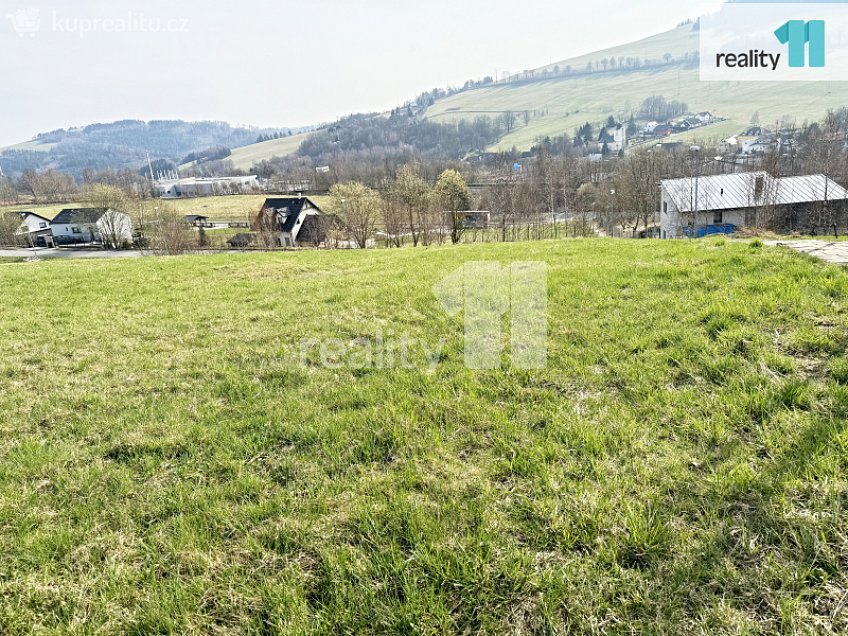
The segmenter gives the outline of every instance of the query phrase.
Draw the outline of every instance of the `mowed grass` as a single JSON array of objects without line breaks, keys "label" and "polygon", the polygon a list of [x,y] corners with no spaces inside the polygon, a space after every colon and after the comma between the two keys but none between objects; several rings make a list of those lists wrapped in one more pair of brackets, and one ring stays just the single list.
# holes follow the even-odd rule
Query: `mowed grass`
[{"label": "mowed grass", "polygon": [[[848,489],[847,274],[787,250],[735,242],[569,241],[376,251],[313,252],[11,264],[0,268],[0,414],[0,631],[5,634],[415,633],[730,634],[844,633],[848,628]],[[463,366],[463,318],[444,314],[430,288],[466,261],[545,261],[549,267],[549,365],[543,370],[472,371]],[[401,332],[433,344],[445,338],[439,366],[389,369],[321,366],[313,349],[300,366],[300,339],[390,339]]]},{"label": "mowed grass", "polygon": [[[514,147],[526,151],[541,138],[566,134],[573,136],[575,129],[587,121],[597,126],[612,115],[625,122],[647,97],[657,95],[687,103],[691,112],[709,111],[727,121],[697,129],[671,138],[712,144],[732,135],[738,135],[750,126],[752,115],[758,112],[761,125],[773,128],[786,116],[798,125],[821,120],[829,110],[848,105],[848,88],[833,82],[807,82],[801,92],[790,84],[765,82],[701,82],[697,66],[681,64],[629,72],[606,72],[520,84],[497,85],[462,92],[437,102],[427,111],[427,117],[437,121],[472,119],[479,115],[495,117],[508,110],[518,114],[516,128],[489,149],[507,151]],[[698,34],[689,24],[685,26],[633,43],[559,62],[560,70],[569,65],[576,71],[584,71],[587,62],[615,56],[661,59],[666,51],[681,61],[685,53],[699,50]],[[532,118],[526,125],[521,114],[529,110]]]}]

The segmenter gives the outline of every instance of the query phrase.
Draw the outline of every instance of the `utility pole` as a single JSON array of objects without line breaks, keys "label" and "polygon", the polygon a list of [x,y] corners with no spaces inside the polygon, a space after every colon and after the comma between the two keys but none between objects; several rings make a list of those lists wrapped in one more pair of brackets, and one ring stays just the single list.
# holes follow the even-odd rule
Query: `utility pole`
[{"label": "utility pole", "polygon": [[697,217],[699,201],[699,192],[700,162],[699,154],[700,150],[699,146],[694,145],[690,147],[694,157],[694,167],[693,172],[695,172],[694,197],[692,220],[692,225],[689,239],[694,239],[697,226]]}]

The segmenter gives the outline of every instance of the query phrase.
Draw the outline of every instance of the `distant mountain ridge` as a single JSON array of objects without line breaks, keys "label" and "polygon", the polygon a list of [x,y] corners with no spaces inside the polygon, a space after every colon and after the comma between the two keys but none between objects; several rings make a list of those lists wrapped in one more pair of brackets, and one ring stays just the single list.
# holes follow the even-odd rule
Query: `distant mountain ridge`
[{"label": "distant mountain ridge", "polygon": [[[657,96],[687,105],[690,113],[711,112],[717,122],[682,134],[678,138],[716,140],[740,133],[755,120],[768,127],[784,121],[801,124],[822,119],[828,109],[848,105],[848,82],[807,82],[801,91],[793,82],[700,82],[698,64],[698,24],[696,20],[647,38],[566,59],[501,78],[469,82],[461,89],[433,90],[388,113],[350,115],[322,128],[278,129],[235,127],[223,122],[143,121],[129,120],[44,133],[31,141],[0,150],[0,170],[13,176],[26,169],[57,169],[79,176],[87,169],[140,168],[146,164],[146,156],[175,164],[211,149],[232,149],[228,159],[237,169],[250,170],[274,158],[300,154],[315,161],[327,161],[341,150],[362,152],[362,145],[401,147],[420,154],[426,147],[428,126],[437,123],[464,129],[437,147],[447,149],[441,158],[452,159],[463,156],[463,151],[527,150],[544,138],[571,136],[587,122],[596,127],[610,117],[625,123],[646,99]],[[381,117],[400,122],[393,128],[379,125]]]},{"label": "distant mountain ridge", "polygon": [[237,127],[224,122],[203,121],[191,122],[176,120],[124,120],[108,123],[97,123],[82,127],[56,130],[38,135],[32,141],[0,150],[0,167],[6,175],[16,175],[28,169],[41,170],[51,168],[79,176],[87,169],[137,169],[146,163],[148,152],[152,161],[160,160],[176,164],[191,153],[214,147],[236,148],[252,144],[264,136],[296,134],[300,129],[281,129]]}]

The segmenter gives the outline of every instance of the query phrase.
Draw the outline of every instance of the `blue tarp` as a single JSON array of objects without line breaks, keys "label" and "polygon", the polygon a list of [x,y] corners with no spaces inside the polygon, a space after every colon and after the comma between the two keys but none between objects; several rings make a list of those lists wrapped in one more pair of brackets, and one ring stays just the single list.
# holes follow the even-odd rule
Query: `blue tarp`
[{"label": "blue tarp", "polygon": [[[700,238],[711,235],[720,234],[733,234],[736,229],[736,226],[732,224],[717,224],[719,225],[699,226],[695,228],[695,238]],[[692,227],[686,227],[682,230],[686,236],[690,237],[692,233]]]}]

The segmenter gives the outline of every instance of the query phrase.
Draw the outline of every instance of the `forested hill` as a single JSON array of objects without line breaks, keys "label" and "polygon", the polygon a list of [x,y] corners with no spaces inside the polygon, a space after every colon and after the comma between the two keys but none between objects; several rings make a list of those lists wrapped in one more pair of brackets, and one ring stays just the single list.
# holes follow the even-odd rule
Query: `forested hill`
[{"label": "forested hill", "polygon": [[149,121],[125,120],[111,123],[99,123],[77,128],[61,129],[39,135],[31,141],[0,150],[0,167],[6,175],[13,175],[28,169],[44,169],[51,168],[78,175],[85,169],[137,168],[146,162],[148,151],[153,161],[177,163],[190,154],[208,148],[234,148],[251,144],[262,138],[289,135],[297,130],[236,127],[224,122],[190,122],[175,120]]}]

